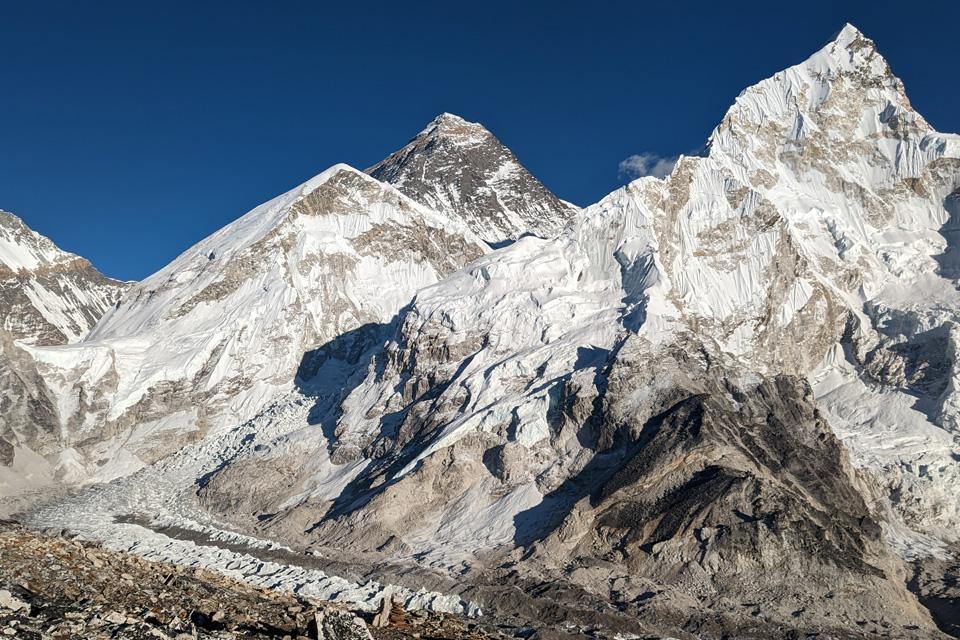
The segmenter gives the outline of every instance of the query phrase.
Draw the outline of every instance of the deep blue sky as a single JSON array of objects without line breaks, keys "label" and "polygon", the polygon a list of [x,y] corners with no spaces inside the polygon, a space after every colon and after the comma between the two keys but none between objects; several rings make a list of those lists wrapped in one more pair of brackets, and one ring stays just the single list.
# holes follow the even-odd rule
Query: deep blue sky
[{"label": "deep blue sky", "polygon": [[0,0],[0,208],[11,210],[66,249],[82,254],[110,276],[137,280],[156,270],[196,241],[260,203],[340,161],[364,169],[403,144],[439,112],[450,111],[483,123],[516,152],[523,163],[559,196],[579,204],[591,203],[619,185],[617,164],[628,155],[646,152],[673,155],[700,147],[738,93],[747,86],[809,56],[849,20],[874,39],[906,85],[914,105],[941,131],[960,131],[960,90],[956,31],[960,18],[958,2],[798,2],[786,7],[774,2],[437,2],[57,2]]}]

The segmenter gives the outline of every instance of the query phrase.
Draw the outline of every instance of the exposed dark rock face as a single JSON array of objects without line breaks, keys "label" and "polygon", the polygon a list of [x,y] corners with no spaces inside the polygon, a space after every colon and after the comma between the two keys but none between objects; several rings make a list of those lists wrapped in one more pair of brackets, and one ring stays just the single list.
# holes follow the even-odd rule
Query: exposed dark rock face
[{"label": "exposed dark rock face", "polygon": [[960,637],[960,549],[954,549],[952,557],[948,559],[929,557],[918,560],[914,563],[914,574],[909,583],[909,588],[916,594],[923,605],[929,609],[938,627],[944,632],[954,637]]},{"label": "exposed dark rock face", "polygon": [[484,240],[493,245],[516,239],[527,232],[544,237],[555,235],[576,215],[577,208],[561,201],[520,165],[515,155],[481,125],[465,121],[457,116],[445,113],[437,118],[403,148],[366,171],[375,178],[393,184],[411,198],[437,211],[459,217]]},{"label": "exposed dark rock face", "polygon": [[[522,624],[594,624],[628,633],[668,626],[703,637],[765,637],[785,633],[841,634],[857,629],[863,637],[924,638],[936,633],[929,616],[905,587],[909,568],[886,547],[877,515],[863,497],[871,495],[870,482],[853,469],[840,442],[817,409],[807,382],[788,375],[742,382],[731,369],[704,361],[690,345],[651,353],[643,340],[628,338],[605,369],[606,385],[601,397],[592,402],[572,387],[558,403],[554,436],[557,450],[571,437],[583,443],[588,461],[571,466],[540,503],[513,516],[515,538],[461,578],[464,594],[479,602],[488,614]],[[402,445],[359,476],[341,501],[301,504],[261,523],[263,534],[322,548],[338,547],[373,559],[413,553],[405,541],[410,531],[441,519],[448,505],[465,500],[478,485],[506,492],[525,481],[518,468],[535,466],[531,460],[511,461],[515,444],[491,436],[469,438],[433,454],[402,477],[396,471],[405,461]],[[252,469],[240,465],[220,471],[202,490],[204,504],[229,516],[238,512],[225,501]],[[281,494],[298,481],[295,467],[273,478],[266,474],[256,488],[267,505],[270,485]],[[659,380],[655,392],[636,400],[652,379]],[[543,488],[550,487],[555,470],[536,479]],[[611,603],[617,612],[604,612],[604,603]],[[416,501],[415,513],[403,506]]]},{"label": "exposed dark rock face", "polygon": [[[715,383],[671,390],[640,426],[630,418],[648,411],[624,410],[629,388],[611,390],[601,429],[619,432],[622,445],[608,453],[622,459],[611,473],[591,473],[589,468],[545,499],[544,505],[572,504],[560,522],[531,511],[517,515],[518,523],[549,523],[511,567],[533,574],[531,566],[592,591],[608,589],[611,600],[651,616],[661,595],[676,610],[678,593],[724,617],[724,632],[739,634],[754,624],[752,611],[798,630],[855,628],[860,620],[875,621],[861,626],[878,636],[921,637],[929,627],[929,618],[904,589],[904,566],[885,548],[880,525],[862,497],[862,484],[829,426],[816,410],[806,382],[784,375],[743,388],[723,376]],[[629,380],[629,369],[613,374],[616,387]]]}]

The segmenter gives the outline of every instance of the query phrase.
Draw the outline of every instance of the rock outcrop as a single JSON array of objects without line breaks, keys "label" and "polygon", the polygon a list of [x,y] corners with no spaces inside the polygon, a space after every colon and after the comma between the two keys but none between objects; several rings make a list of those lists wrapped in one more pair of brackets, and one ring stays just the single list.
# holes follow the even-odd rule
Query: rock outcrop
[{"label": "rock outcrop", "polygon": [[85,259],[60,249],[53,242],[26,226],[21,219],[10,213],[0,210],[0,329],[15,339],[38,345],[54,345],[76,342],[82,339],[131,284],[104,277]]},{"label": "rock outcrop", "polygon": [[416,201],[430,208],[461,220],[475,233],[491,245],[498,246],[528,233],[548,238],[556,235],[579,213],[576,207],[560,200],[522,166],[512,152],[480,124],[469,122],[453,114],[445,113],[439,116],[405,146],[366,171],[374,177],[391,184]]},{"label": "rock outcrop", "polygon": [[375,628],[372,637],[362,614],[285,592],[251,587],[214,572],[149,561],[58,535],[44,535],[31,532],[9,522],[0,523],[0,632],[4,637],[27,638],[115,638],[130,639],[155,638],[172,640],[254,638],[286,638],[336,640],[398,640],[426,637],[448,640],[482,640],[500,635],[482,630],[463,619],[454,616],[400,611],[384,626]]}]

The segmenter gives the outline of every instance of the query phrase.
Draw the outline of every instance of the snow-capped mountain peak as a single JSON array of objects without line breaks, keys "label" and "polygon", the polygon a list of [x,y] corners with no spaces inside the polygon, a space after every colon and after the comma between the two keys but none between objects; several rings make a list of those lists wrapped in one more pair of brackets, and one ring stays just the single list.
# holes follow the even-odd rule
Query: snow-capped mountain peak
[{"label": "snow-capped mountain peak", "polygon": [[514,240],[527,233],[545,237],[556,235],[577,213],[577,209],[561,201],[526,170],[510,150],[480,124],[469,122],[451,113],[443,113],[433,120],[404,147],[366,171],[373,177],[393,184],[404,193],[427,207],[462,221],[474,232],[490,244],[495,245]]},{"label": "snow-capped mountain peak", "polygon": [[84,337],[103,314],[129,285],[103,276],[84,258],[62,250],[49,239],[31,229],[14,214],[0,210],[0,329],[9,332],[14,338],[37,344],[59,344],[78,341]]},{"label": "snow-capped mountain peak", "polygon": [[[960,545],[960,138],[936,132],[913,108],[877,47],[851,24],[808,59],[742,91],[711,136],[705,156],[682,157],[667,177],[637,179],[579,213],[562,203],[518,164],[512,153],[481,125],[441,113],[409,143],[364,174],[340,164],[232,222],[132,290],[82,344],[58,348],[31,348],[71,454],[61,456],[57,470],[71,480],[102,480],[139,468],[198,439],[139,477],[117,485],[111,513],[128,514],[142,478],[169,477],[156,508],[178,518],[184,511],[301,548],[332,549],[384,564],[428,568],[468,589],[509,581],[506,588],[519,593],[531,577],[561,593],[590,594],[590,611],[618,610],[622,622],[664,606],[689,621],[708,613],[743,618],[744,603],[761,598],[776,632],[759,632],[751,615],[731,636],[781,634],[800,615],[805,626],[827,631],[897,615],[906,637],[930,637],[933,622],[906,587],[907,561]],[[491,252],[481,239],[509,245]]]},{"label": "snow-capped mountain peak", "polygon": [[478,123],[470,122],[455,114],[444,112],[431,121],[416,137],[425,137],[435,141],[440,138],[450,139],[454,144],[463,145],[472,145],[481,144],[490,140],[493,136],[488,130]]},{"label": "snow-capped mountain peak", "polygon": [[876,43],[851,23],[846,23],[842,29],[818,52],[811,57],[811,61],[817,59],[823,54],[834,59],[838,65],[850,69],[857,68],[865,71],[862,65],[866,63],[873,75],[884,76],[892,75],[887,62],[877,49]]},{"label": "snow-capped mountain peak", "polygon": [[[130,289],[81,344],[55,348],[30,348],[30,353],[60,403],[54,422],[43,427],[57,434],[65,448],[82,441],[92,446],[71,449],[70,459],[55,461],[55,472],[67,481],[83,481],[92,470],[100,480],[124,474],[173,451],[198,435],[251,418],[278,393],[291,389],[305,353],[346,333],[386,325],[415,292],[479,257],[489,248],[463,224],[425,208],[390,185],[340,163],[258,207],[191,247],[167,266]],[[92,464],[103,455],[112,464]]]},{"label": "snow-capped mountain peak", "polygon": [[6,268],[16,272],[23,270],[32,271],[39,267],[68,259],[71,255],[58,249],[52,241],[28,228],[19,217],[9,212],[0,210],[0,260]]},{"label": "snow-capped mountain peak", "polygon": [[900,100],[907,100],[903,84],[893,73],[888,62],[879,51],[875,43],[852,24],[847,23],[834,39],[807,60],[804,65],[819,74],[826,76],[835,75],[839,73],[856,73],[863,84],[869,86],[887,86],[895,90]]},{"label": "snow-capped mountain peak", "polygon": [[[848,48],[853,44],[858,42],[875,50],[875,46],[874,42],[865,36],[861,30],[851,23],[848,22],[839,30],[830,42],[842,48]],[[857,45],[858,49],[861,46]]]}]

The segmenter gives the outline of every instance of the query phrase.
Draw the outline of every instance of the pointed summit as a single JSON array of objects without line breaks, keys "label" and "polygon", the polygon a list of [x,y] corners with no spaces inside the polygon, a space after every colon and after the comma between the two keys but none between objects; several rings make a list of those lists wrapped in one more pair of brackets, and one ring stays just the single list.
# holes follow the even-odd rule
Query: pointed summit
[{"label": "pointed summit", "polygon": [[443,112],[434,119],[431,124],[447,123],[452,124],[481,126],[475,123],[471,123],[460,116],[449,112]]},{"label": "pointed summit", "polygon": [[877,49],[876,43],[849,22],[820,50],[802,64],[822,72],[829,69],[832,74],[855,73],[861,76],[864,81],[873,78],[867,83],[875,85],[879,83],[896,84],[900,82],[890,70],[890,66]]},{"label": "pointed summit", "polygon": [[839,161],[858,157],[853,151],[857,146],[877,148],[877,153],[885,156],[892,153],[890,144],[876,141],[898,141],[909,135],[932,132],[932,128],[913,108],[903,86],[872,41],[851,24],[846,24],[834,38],[804,61],[788,68],[744,90],[711,136],[711,150],[721,150],[731,158],[750,159],[774,156],[803,172],[816,167],[824,174],[845,180],[837,173]]},{"label": "pointed summit", "polygon": [[129,285],[106,277],[83,258],[60,249],[48,238],[32,230],[18,216],[0,209],[0,331],[9,333],[13,338],[36,344],[60,344],[77,341],[84,337],[103,314]]},{"label": "pointed summit", "polygon": [[443,138],[454,140],[459,144],[467,145],[474,144],[480,144],[493,138],[492,134],[479,123],[470,122],[455,114],[444,112],[431,121],[416,137]]},{"label": "pointed summit", "polygon": [[833,38],[833,42],[845,47],[851,43],[859,39],[868,40],[858,28],[852,24],[848,22],[843,27]]},{"label": "pointed summit", "polygon": [[488,138],[492,136],[490,132],[486,130],[482,124],[468,121],[453,113],[443,112],[431,121],[418,135],[467,136],[474,136],[478,138]]},{"label": "pointed summit", "polygon": [[556,235],[576,213],[577,209],[560,200],[526,170],[508,148],[479,123],[470,122],[454,114],[442,113],[433,120],[405,146],[367,171],[372,177],[392,184],[408,196],[426,206],[448,216],[460,219],[475,233],[492,245],[500,244],[530,233],[544,237]]}]

